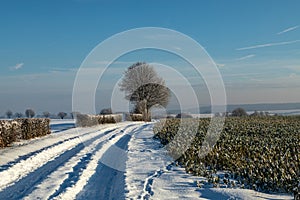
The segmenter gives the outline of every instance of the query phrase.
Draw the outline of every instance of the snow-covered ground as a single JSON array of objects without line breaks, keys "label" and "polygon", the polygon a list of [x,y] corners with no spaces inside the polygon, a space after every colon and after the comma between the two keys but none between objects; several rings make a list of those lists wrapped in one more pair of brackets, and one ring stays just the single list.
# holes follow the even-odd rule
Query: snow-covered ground
[{"label": "snow-covered ground", "polygon": [[271,114],[276,114],[288,116],[295,115],[300,115],[300,109],[295,109],[293,110],[275,110],[267,111]]},{"label": "snow-covered ground", "polygon": [[153,133],[150,125],[142,131],[135,133],[129,143],[126,177],[126,197],[129,199],[180,199],[216,199],[220,200],[225,199],[273,199],[294,199],[290,194],[268,194],[245,189],[231,188],[215,188],[208,184],[204,184],[201,188],[197,186],[197,183],[202,182],[208,182],[205,178],[190,175],[186,173],[184,169],[174,165],[168,156],[166,150],[162,147],[158,141],[152,139]]},{"label": "snow-covered ground", "polygon": [[[44,137],[22,142],[0,150],[0,199],[71,199],[197,199],[292,199],[291,195],[268,194],[256,192],[251,190],[220,188],[215,188],[205,185],[200,188],[196,185],[201,181],[205,183],[205,178],[192,176],[185,173],[184,169],[175,166],[165,150],[158,141],[153,140],[152,124],[137,122],[121,122],[123,123],[102,125],[88,128],[73,128],[63,131],[59,131]],[[59,120],[50,123],[60,125],[75,123],[71,121]]]},{"label": "snow-covered ground", "polygon": [[54,133],[60,132],[62,131],[67,130],[71,128],[75,128],[75,120],[71,119],[51,119],[50,124],[51,132]]}]

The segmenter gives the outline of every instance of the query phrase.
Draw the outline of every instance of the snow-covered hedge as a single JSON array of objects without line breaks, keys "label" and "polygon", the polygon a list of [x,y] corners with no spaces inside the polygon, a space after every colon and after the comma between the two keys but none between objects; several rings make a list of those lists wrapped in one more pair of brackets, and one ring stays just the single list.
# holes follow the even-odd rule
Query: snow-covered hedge
[{"label": "snow-covered hedge", "polygon": [[21,139],[25,139],[25,140],[37,137],[44,136],[51,133],[50,128],[50,119],[17,119],[15,120],[21,124]]},{"label": "snow-covered hedge", "polygon": [[9,120],[0,120],[0,147],[5,147],[12,143],[13,142],[17,140],[17,138],[20,134],[21,128],[21,124],[15,121]]},{"label": "snow-covered hedge", "polygon": [[10,145],[12,143],[21,139],[31,139],[31,138],[43,136],[51,133],[49,123],[50,125],[50,120],[48,119],[17,119],[15,120],[0,120],[0,147],[6,147]]},{"label": "snow-covered hedge", "polygon": [[94,126],[96,125],[110,123],[117,123],[122,121],[122,114],[118,114],[102,115],[95,115],[81,114],[77,114],[76,117],[76,122],[77,126],[84,127]]},{"label": "snow-covered hedge", "polygon": [[127,113],[125,119],[126,117],[126,121],[144,121],[143,116],[142,114],[137,114]]}]

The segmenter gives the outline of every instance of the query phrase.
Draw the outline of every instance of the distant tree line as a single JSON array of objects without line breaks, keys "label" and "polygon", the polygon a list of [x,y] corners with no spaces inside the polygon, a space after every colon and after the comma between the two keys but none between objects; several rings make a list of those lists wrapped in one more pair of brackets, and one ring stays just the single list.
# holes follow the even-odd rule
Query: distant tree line
[{"label": "distant tree line", "polygon": [[223,116],[241,117],[251,116],[255,117],[260,116],[258,117],[269,116],[270,114],[269,112],[261,111],[255,111],[251,114],[248,114],[245,109],[244,109],[240,107],[239,107],[235,109],[230,113],[229,112],[223,113],[217,113],[214,115],[218,117]]},{"label": "distant tree line", "polygon": [[[17,112],[14,114],[11,110],[7,110],[5,114],[8,119],[15,118],[22,118],[24,116],[23,113],[19,112]],[[26,114],[24,115],[28,118],[33,118],[35,115],[35,111],[32,109],[26,109],[24,114]]]},{"label": "distant tree line", "polygon": [[[262,117],[264,116],[268,116],[271,114],[268,112],[260,111],[256,111],[251,114],[248,114],[245,109],[244,109],[240,107],[235,109],[230,112],[222,113],[215,113],[215,117],[226,116],[224,117],[230,116],[235,117],[258,116]],[[13,113],[11,110],[6,110],[5,114],[8,119],[17,118],[24,118],[22,117],[32,118],[36,116],[36,115],[35,111],[30,108],[25,110],[24,114],[20,112]],[[52,114],[47,111],[43,111],[42,115],[38,115],[37,117],[51,118],[55,118],[64,119],[68,116],[68,113],[64,112],[60,112],[57,114]],[[106,115],[113,114],[112,109],[110,108],[104,108],[98,113],[101,115]],[[193,118],[193,116],[187,113],[180,113],[175,116],[176,119],[177,118]],[[133,113],[143,113],[140,109],[140,107],[136,105],[134,108]],[[76,115],[79,112],[71,112],[69,115],[70,118],[74,119]],[[167,116],[167,118],[175,118],[171,116],[170,116]],[[144,120],[146,120],[145,117]],[[168,97],[163,97],[166,98]]]},{"label": "distant tree line", "polygon": [[[29,108],[30,109],[26,109],[24,113],[18,112],[14,113],[10,110],[8,110],[5,112],[5,116],[9,119],[16,118],[24,118],[22,117],[32,118],[36,116],[36,112],[33,109]],[[68,115],[68,113],[64,112],[60,112],[56,115],[51,113],[47,111],[45,111],[41,114],[43,115],[39,115],[36,117],[42,117],[47,118],[54,117],[55,119],[55,116],[61,119],[63,119],[67,117]],[[73,118],[74,114],[75,113],[70,113],[70,117]]]},{"label": "distant tree line", "polygon": [[[34,110],[30,108],[31,109],[26,109],[24,113],[18,112],[14,113],[10,110],[8,110],[5,112],[5,116],[9,119],[16,118],[24,118],[22,117],[32,118],[36,116],[36,114]],[[37,115],[37,117],[51,118],[55,118],[64,119],[68,116],[73,119],[77,116],[75,115],[79,113],[77,112],[72,112],[68,114],[67,112],[62,112],[64,111],[59,112],[56,114],[52,114],[48,111],[44,111],[43,113],[42,111],[42,115]],[[102,115],[107,115],[112,114],[112,109],[110,108],[105,108],[101,110],[99,114]]]}]

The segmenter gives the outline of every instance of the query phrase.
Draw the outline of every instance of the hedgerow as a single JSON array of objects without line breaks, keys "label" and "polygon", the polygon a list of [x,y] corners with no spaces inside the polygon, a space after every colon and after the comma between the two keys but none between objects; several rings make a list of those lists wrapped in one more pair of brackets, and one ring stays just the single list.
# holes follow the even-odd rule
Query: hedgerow
[{"label": "hedgerow", "polygon": [[86,127],[95,126],[100,124],[113,123],[117,123],[122,121],[122,114],[118,114],[102,115],[95,115],[81,114],[77,114],[76,117],[76,122],[77,126],[82,127]]},{"label": "hedgerow", "polygon": [[144,121],[143,115],[141,114],[127,113],[125,116],[126,121]]},{"label": "hedgerow", "polygon": [[50,125],[50,120],[48,119],[17,119],[13,120],[0,120],[0,147],[5,147],[9,146],[14,142],[18,141],[22,139],[27,140],[32,138],[44,136],[51,133],[49,123]]}]

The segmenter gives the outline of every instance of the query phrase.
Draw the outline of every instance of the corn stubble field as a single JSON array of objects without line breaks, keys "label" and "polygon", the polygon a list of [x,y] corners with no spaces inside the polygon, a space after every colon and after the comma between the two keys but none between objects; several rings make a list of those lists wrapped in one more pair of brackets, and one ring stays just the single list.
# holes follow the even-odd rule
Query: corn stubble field
[{"label": "corn stubble field", "polygon": [[[177,143],[173,141],[180,127],[180,123],[184,124],[184,129],[187,133],[191,128],[186,124],[197,124],[198,129],[196,134],[187,150],[177,159],[177,163],[185,168],[187,172],[195,175],[207,177],[209,183],[216,187],[221,183],[226,185],[226,187],[238,187],[252,189],[267,192],[292,192],[293,188],[298,185],[300,174],[300,117],[268,116],[270,117],[230,117],[226,118],[224,126],[219,138],[209,153],[203,156],[201,145],[203,142],[210,123],[210,118],[200,119],[183,119],[182,123],[179,119],[166,119],[157,124],[154,128],[155,138],[158,138],[163,145],[172,144],[167,148],[171,156],[180,146],[180,139]],[[225,172],[225,176],[219,176],[216,171],[221,171]],[[179,137],[192,137],[188,134],[183,134]]]}]

